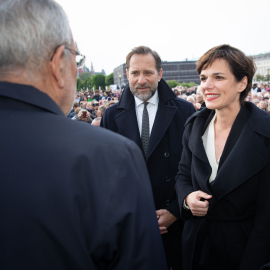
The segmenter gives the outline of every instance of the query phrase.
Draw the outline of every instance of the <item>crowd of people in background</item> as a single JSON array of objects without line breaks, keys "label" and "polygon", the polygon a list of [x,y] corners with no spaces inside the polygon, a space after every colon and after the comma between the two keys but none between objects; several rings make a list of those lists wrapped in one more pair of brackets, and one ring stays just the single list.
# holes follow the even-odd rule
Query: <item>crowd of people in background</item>
[{"label": "crowd of people in background", "polygon": [[[78,92],[75,101],[74,99],[73,107],[67,117],[71,118],[72,120],[81,121],[97,126],[100,126],[100,121],[105,110],[107,108],[118,102],[121,95],[121,91],[119,90],[109,91],[111,90],[103,90],[96,89],[95,92],[91,91]],[[269,84],[254,84],[246,99],[246,101],[252,102],[259,108],[268,113],[270,113],[270,91]],[[197,111],[203,109],[205,106],[200,86],[192,86],[191,88],[180,86],[178,86],[172,89],[176,96],[187,101],[192,103]]]},{"label": "crowd of people in background", "polygon": [[103,91],[96,88],[95,92],[90,91],[78,92],[76,98],[73,103],[73,107],[67,117],[71,118],[73,120],[78,121],[82,121],[96,126],[100,126],[100,121],[105,109],[118,102],[119,96],[120,98],[119,90],[111,91]]},{"label": "crowd of people in background", "polygon": [[[252,102],[259,108],[266,112],[270,113],[270,91],[269,84],[253,84],[253,86],[246,99],[246,101],[248,101]],[[202,93],[199,86],[196,87],[194,86],[190,88],[179,86],[177,86],[177,87],[173,89],[174,93],[180,98],[188,101],[189,102],[193,103],[194,106],[196,110],[200,110],[204,107],[205,107]]]}]

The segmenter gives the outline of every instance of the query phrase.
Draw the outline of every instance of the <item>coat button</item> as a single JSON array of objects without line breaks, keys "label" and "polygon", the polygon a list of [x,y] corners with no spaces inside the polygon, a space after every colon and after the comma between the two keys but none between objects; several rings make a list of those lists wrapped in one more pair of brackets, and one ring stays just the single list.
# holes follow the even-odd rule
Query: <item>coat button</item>
[{"label": "coat button", "polygon": [[166,200],[166,205],[169,205],[170,201],[168,200]]},{"label": "coat button", "polygon": [[170,181],[170,178],[168,177],[164,178],[167,180],[165,181]]},{"label": "coat button", "polygon": [[164,157],[169,157],[169,153],[167,152],[165,152],[164,155]]}]

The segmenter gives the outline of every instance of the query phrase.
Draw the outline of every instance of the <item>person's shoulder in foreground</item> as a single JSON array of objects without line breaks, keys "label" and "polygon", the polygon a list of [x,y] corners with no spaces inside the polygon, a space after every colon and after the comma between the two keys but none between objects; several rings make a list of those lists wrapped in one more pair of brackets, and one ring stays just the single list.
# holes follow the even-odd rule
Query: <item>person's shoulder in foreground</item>
[{"label": "person's shoulder in foreground", "polygon": [[[84,57],[76,62],[77,49],[74,43],[66,15],[60,6],[54,0],[36,0],[20,1],[2,0],[0,4],[0,20],[5,22],[0,28],[0,93],[1,127],[4,131],[0,143],[1,180],[0,185],[0,210],[1,214],[0,231],[0,269],[37,269],[41,270],[53,269],[57,270],[76,269],[158,269],[162,270],[167,268],[156,216],[149,178],[142,154],[136,145],[130,141],[108,131],[66,118],[65,116],[70,110],[75,95],[77,68],[83,67]],[[39,35],[33,39],[32,35],[38,30]]]}]

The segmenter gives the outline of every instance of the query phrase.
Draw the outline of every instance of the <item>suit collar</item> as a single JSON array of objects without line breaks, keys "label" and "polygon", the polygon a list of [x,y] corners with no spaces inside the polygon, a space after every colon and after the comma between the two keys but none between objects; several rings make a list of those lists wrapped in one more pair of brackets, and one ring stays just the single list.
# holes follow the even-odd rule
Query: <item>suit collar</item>
[{"label": "suit collar", "polygon": [[[155,119],[149,140],[149,145],[146,159],[147,161],[161,140],[169,126],[178,107],[172,105],[166,104],[169,100],[177,97],[162,78],[158,85],[158,91],[159,101],[157,113]],[[134,97],[129,88],[129,84],[127,84],[123,92],[119,102],[117,108],[123,110],[115,117],[117,124],[120,134],[136,142],[142,150],[142,145],[139,132],[136,114]]]},{"label": "suit collar", "polygon": [[5,82],[0,82],[0,96],[20,101],[40,108],[51,112],[55,114],[64,115],[62,111],[58,105],[46,94],[37,89],[32,86],[28,85],[17,84]]}]

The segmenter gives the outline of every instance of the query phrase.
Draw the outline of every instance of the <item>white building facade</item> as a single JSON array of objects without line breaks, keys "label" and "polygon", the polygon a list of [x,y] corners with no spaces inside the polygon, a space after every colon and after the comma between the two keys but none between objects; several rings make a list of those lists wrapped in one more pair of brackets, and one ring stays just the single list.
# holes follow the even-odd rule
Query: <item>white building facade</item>
[{"label": "white building facade", "polygon": [[[254,83],[265,83],[270,82],[270,52],[266,53],[252,56],[253,59],[256,65],[257,69],[254,77],[253,80]],[[265,80],[257,80],[256,75],[259,74],[265,77]]]}]

